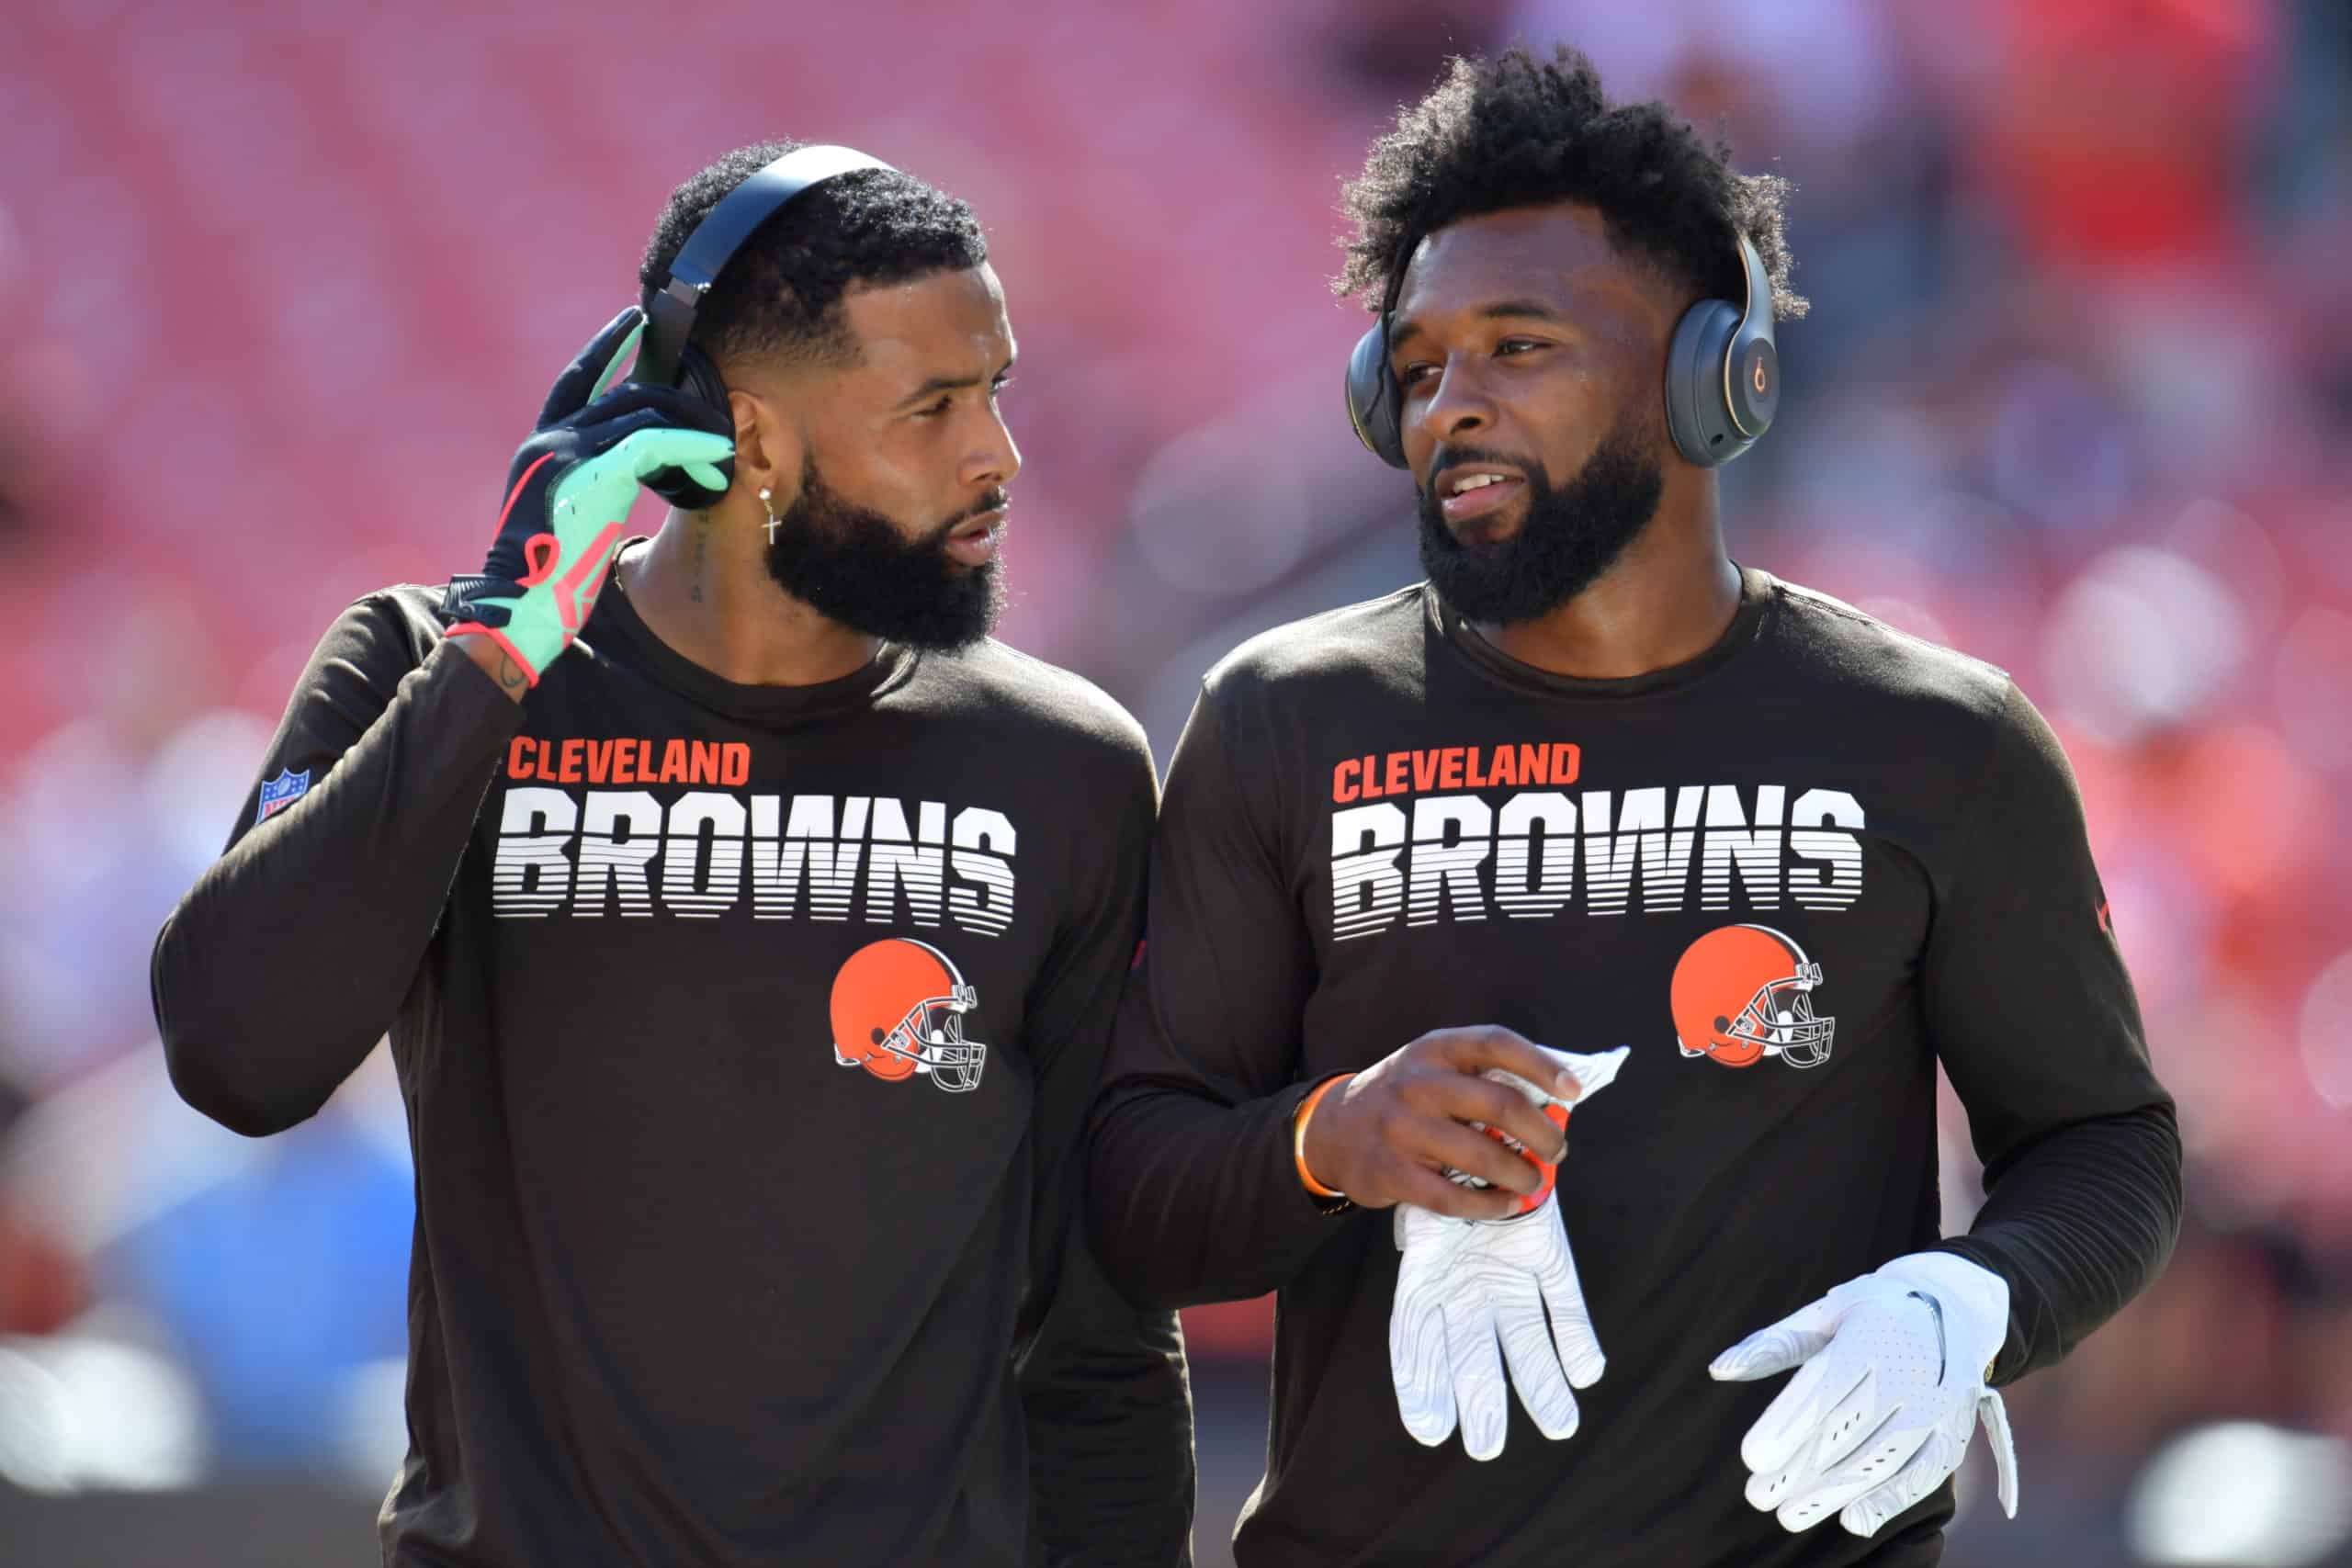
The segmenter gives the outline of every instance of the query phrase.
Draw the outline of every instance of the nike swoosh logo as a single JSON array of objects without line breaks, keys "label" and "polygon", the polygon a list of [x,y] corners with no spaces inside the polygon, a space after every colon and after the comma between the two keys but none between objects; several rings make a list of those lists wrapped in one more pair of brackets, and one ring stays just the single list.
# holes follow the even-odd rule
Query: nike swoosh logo
[{"label": "nike swoosh logo", "polygon": [[1935,1322],[1939,1350],[1939,1387],[1943,1383],[1948,1367],[1948,1359],[1943,1315],[1939,1302],[1930,1295],[1916,1290],[1907,1292],[1910,1297],[1922,1301],[1928,1306]]}]

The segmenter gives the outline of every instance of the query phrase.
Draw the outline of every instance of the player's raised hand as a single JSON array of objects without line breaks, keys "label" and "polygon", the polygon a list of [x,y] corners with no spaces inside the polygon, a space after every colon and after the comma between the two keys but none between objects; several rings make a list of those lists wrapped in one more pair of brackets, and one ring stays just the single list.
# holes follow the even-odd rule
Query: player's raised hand
[{"label": "player's raised hand", "polygon": [[[1433,1030],[1325,1094],[1306,1123],[1298,1152],[1315,1180],[1369,1208],[1410,1201],[1440,1214],[1463,1219],[1498,1219],[1519,1211],[1521,1197],[1535,1195],[1544,1178],[1535,1160],[1555,1165],[1566,1146],[1564,1133],[1537,1103],[1484,1074],[1496,1069],[1532,1083],[1551,1100],[1569,1102],[1580,1093],[1577,1077],[1545,1050],[1506,1027],[1480,1026]],[[1470,1124],[1494,1129],[1525,1149],[1526,1156]],[[1447,1179],[1449,1170],[1485,1185],[1476,1186]]]},{"label": "player's raised hand", "polygon": [[482,572],[451,579],[442,603],[450,636],[481,635],[497,643],[531,685],[576,637],[594,604],[641,480],[673,466],[722,491],[734,453],[733,431],[723,417],[673,389],[631,383],[606,391],[632,355],[644,325],[642,311],[633,306],[617,314],[567,367],[552,388],[533,434],[520,446],[511,466],[503,506]]}]

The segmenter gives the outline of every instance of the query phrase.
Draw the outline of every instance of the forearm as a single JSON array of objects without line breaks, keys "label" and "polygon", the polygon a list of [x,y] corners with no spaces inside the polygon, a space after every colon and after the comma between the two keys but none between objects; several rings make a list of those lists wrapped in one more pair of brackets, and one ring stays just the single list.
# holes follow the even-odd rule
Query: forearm
[{"label": "forearm", "polygon": [[1041,1561],[1057,1568],[1175,1568],[1189,1563],[1194,1487],[1192,1412],[1181,1331],[1172,1311],[1136,1308],[1107,1285],[1083,1246],[1071,1247],[1054,1314],[1022,1366],[1020,1382],[1028,1443],[1034,1523]]},{"label": "forearm", "polygon": [[1969,1234],[1941,1246],[2003,1276],[2010,1287],[2010,1330],[1990,1381],[1997,1386],[2060,1359],[2153,1280],[2171,1254],[2182,1218],[2181,1151],[2174,1111],[2168,1103],[2083,1122],[2050,1133],[2013,1157],[1989,1179],[1990,1196]]},{"label": "forearm", "polygon": [[1229,1106],[1189,1089],[1141,1077],[1113,1081],[1095,1106],[1091,1144],[1089,1226],[1097,1255],[1113,1280],[1134,1300],[1165,1307],[1256,1297],[1284,1285],[1334,1232],[1332,1218],[1299,1182],[1291,1136],[1292,1116],[1313,1085],[1299,1083],[1268,1097]]},{"label": "forearm", "polygon": [[391,1021],[428,945],[499,756],[520,722],[519,710],[457,649],[442,648],[400,682],[394,699],[301,800],[238,840],[198,881],[164,926],[154,949],[152,975],[154,1007],[174,1083],[186,1100],[228,1127],[255,1136],[307,1118],[357,1065]]}]

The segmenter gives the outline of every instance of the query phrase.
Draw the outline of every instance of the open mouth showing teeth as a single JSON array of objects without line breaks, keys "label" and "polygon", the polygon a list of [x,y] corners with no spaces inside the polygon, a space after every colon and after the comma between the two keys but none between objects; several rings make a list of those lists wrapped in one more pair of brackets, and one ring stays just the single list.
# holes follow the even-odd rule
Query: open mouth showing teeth
[{"label": "open mouth showing teeth", "polygon": [[1480,473],[1467,476],[1454,481],[1450,487],[1449,494],[1461,495],[1487,486],[1506,482],[1507,476],[1489,473]]}]

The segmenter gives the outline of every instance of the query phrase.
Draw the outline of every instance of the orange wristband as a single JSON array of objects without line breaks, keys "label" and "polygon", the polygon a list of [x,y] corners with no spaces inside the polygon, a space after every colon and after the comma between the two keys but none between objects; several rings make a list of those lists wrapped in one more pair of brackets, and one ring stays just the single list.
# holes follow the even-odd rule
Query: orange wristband
[{"label": "orange wristband", "polygon": [[1346,1195],[1321,1183],[1310,1173],[1304,1154],[1304,1139],[1308,1122],[1322,1098],[1331,1090],[1351,1078],[1354,1074],[1347,1073],[1328,1078],[1315,1088],[1301,1103],[1294,1117],[1294,1156],[1297,1174],[1302,1184],[1309,1193],[1319,1199],[1329,1200],[1343,1199]]}]

